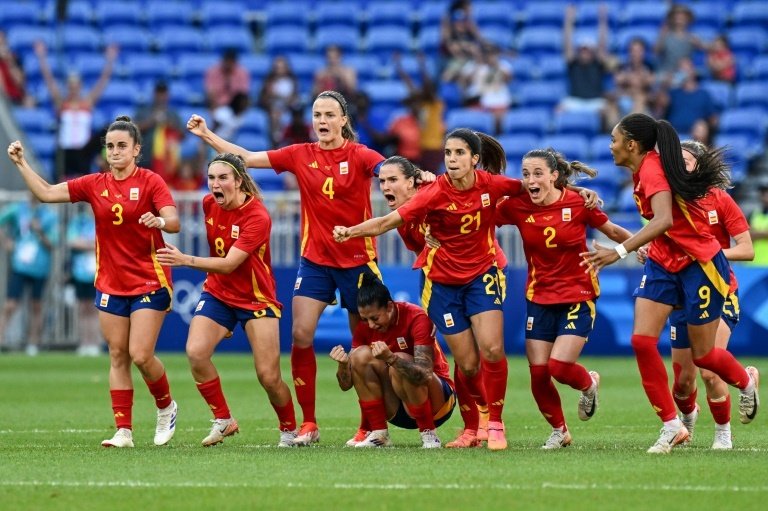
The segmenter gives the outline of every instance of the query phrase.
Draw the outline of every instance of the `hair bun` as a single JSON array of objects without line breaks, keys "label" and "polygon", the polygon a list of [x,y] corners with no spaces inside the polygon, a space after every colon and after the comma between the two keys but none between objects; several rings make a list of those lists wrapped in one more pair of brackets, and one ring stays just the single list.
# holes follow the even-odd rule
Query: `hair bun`
[{"label": "hair bun", "polygon": [[117,116],[115,120],[117,122],[121,121],[128,122],[132,122],[130,116],[124,115],[120,115],[122,116]]}]

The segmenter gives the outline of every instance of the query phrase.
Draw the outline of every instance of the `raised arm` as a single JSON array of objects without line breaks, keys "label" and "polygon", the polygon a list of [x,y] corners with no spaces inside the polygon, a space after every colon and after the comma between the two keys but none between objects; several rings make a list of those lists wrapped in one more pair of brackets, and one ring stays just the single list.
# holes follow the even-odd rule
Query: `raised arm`
[{"label": "raised arm", "polygon": [[573,4],[569,4],[566,8],[563,25],[563,48],[564,58],[567,64],[574,59],[573,35],[576,13],[576,8]]},{"label": "raised arm", "polygon": [[247,259],[248,253],[235,247],[231,247],[225,257],[201,257],[184,254],[176,247],[167,243],[165,248],[158,249],[157,254],[157,259],[161,264],[171,266],[184,266],[204,271],[208,273],[212,273],[227,274],[231,273]]},{"label": "raised arm", "polygon": [[62,94],[54,77],[47,58],[47,46],[41,41],[36,41],[34,45],[34,50],[39,60],[40,70],[47,88],[56,107],[58,109],[63,101]]},{"label": "raised arm", "polygon": [[375,217],[352,227],[338,226],[334,226],[333,236],[336,242],[344,242],[351,238],[360,237],[368,237],[377,236],[395,228],[403,224],[403,220],[398,211],[394,211],[382,217]]},{"label": "raised arm", "polygon": [[71,201],[68,186],[66,182],[52,185],[47,182],[32,169],[24,156],[24,150],[21,142],[15,141],[10,144],[7,151],[10,159],[16,166],[29,189],[38,200],[47,203],[62,203]]},{"label": "raised arm", "polygon": [[105,51],[105,64],[97,82],[89,92],[87,98],[91,105],[95,105],[106,87],[111,77],[115,61],[118,54],[118,48],[114,45],[109,45]]},{"label": "raised arm", "polygon": [[215,134],[208,128],[205,120],[199,115],[193,114],[187,122],[187,129],[193,134],[197,136],[219,153],[227,152],[239,155],[245,160],[247,167],[254,168],[272,168],[266,151],[251,152],[233,143],[227,141]]}]

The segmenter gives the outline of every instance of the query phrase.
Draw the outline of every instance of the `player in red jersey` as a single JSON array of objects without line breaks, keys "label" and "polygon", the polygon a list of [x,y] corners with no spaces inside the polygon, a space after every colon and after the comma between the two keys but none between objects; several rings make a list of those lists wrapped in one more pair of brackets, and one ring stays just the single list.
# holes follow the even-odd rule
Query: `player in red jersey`
[{"label": "player in red jersey", "polygon": [[594,227],[616,242],[623,242],[632,235],[629,231],[609,221],[608,216],[597,208],[588,209],[579,193],[566,188],[572,176],[582,173],[594,178],[596,172],[580,162],[569,162],[559,153],[551,149],[538,149],[527,152],[522,161],[522,177],[528,193],[504,200],[497,206],[496,225],[512,224],[519,229],[528,265],[528,276],[526,288],[527,317],[526,328],[526,350],[531,377],[531,389],[539,409],[552,428],[552,433],[543,446],[544,450],[569,446],[572,438],[565,421],[559,395],[552,379],[580,391],[578,415],[581,420],[589,420],[598,408],[599,373],[585,370],[577,361],[593,327],[596,313],[595,303],[599,295],[599,286],[596,273],[580,271],[581,253],[586,250],[587,227]]},{"label": "player in red jersey", "polygon": [[[728,261],[751,261],[754,257],[754,250],[747,220],[739,207],[728,193],[721,188],[714,188],[699,201],[706,210],[712,232],[720,244]],[[681,419],[688,430],[692,439],[695,425],[699,412],[696,381],[698,370],[694,363],[687,332],[686,318],[682,309],[675,309],[670,316],[670,338],[674,378],[673,397],[681,414]],[[712,449],[732,449],[732,438],[730,424],[730,394],[726,383],[713,372],[705,369],[699,369],[705,385],[708,405],[715,421],[715,433]],[[697,167],[702,168],[715,166],[727,173],[727,167],[723,159],[722,150],[709,150],[699,141],[683,141],[681,145],[687,172],[697,172]],[[717,331],[716,346],[726,350],[732,330],[739,321],[738,283],[735,275],[731,269],[729,293],[724,305]],[[642,258],[644,249],[637,252],[641,262],[646,262]],[[735,245],[731,247],[731,239],[735,240]]]},{"label": "player in red jersey", "polygon": [[422,309],[410,303],[393,301],[389,291],[376,276],[364,275],[358,294],[358,307],[362,320],[357,326],[353,335],[351,352],[347,353],[341,345],[334,347],[329,355],[338,363],[337,377],[340,388],[345,391],[354,386],[370,432],[363,439],[355,443],[356,448],[391,446],[387,422],[400,427],[419,430],[423,448],[440,448],[442,444],[436,432],[437,427],[449,419],[454,407],[455,400],[449,365],[435,337],[435,327]]},{"label": "player in red jersey", "polygon": [[272,168],[279,173],[287,171],[296,175],[301,199],[301,259],[292,302],[292,340],[291,365],[297,400],[302,409],[303,419],[296,441],[297,446],[319,441],[319,431],[315,414],[316,357],[313,348],[313,339],[321,313],[328,304],[335,302],[335,291],[339,290],[342,306],[348,310],[351,332],[359,320],[356,308],[357,284],[362,273],[380,274],[376,262],[376,246],[372,237],[356,240],[347,248],[334,243],[330,235],[334,225],[341,221],[355,224],[372,217],[370,194],[371,180],[383,158],[380,154],[356,142],[344,97],[336,91],[326,91],[319,94],[313,103],[313,128],[319,142],[293,145],[278,150],[251,152],[222,139],[210,131],[202,117],[194,114],[186,124],[189,130],[220,152],[229,152],[242,155],[248,167]]},{"label": "player in red jersey", "polygon": [[674,446],[686,441],[690,434],[677,415],[664,364],[657,347],[659,337],[666,321],[674,306],[680,304],[685,311],[693,360],[698,367],[710,370],[741,391],[739,407],[742,423],[752,422],[759,406],[758,390],[759,374],[755,367],[744,368],[728,351],[715,345],[722,309],[729,290],[729,265],[718,241],[710,231],[708,214],[698,201],[713,188],[728,186],[729,177],[717,168],[702,168],[692,176],[687,173],[678,136],[667,121],[658,121],[644,114],[629,114],[612,129],[610,149],[616,164],[631,169],[635,187],[634,193],[639,213],[650,221],[628,240],[611,250],[596,243],[594,251],[583,253],[583,264],[598,270],[650,242],[643,278],[636,291],[635,314],[632,342],[644,388],[649,400],[664,424],[657,442],[649,449],[648,453],[669,453]]},{"label": "player in red jersey", "polygon": [[[507,447],[502,418],[507,376],[507,361],[504,353],[502,299],[499,272],[495,259],[494,214],[497,200],[506,195],[515,195],[523,189],[521,181],[475,169],[480,159],[486,167],[503,169],[506,160],[503,149],[493,137],[461,128],[447,134],[444,150],[447,173],[419,192],[407,203],[386,216],[375,218],[351,227],[340,226],[334,227],[334,237],[339,243],[355,237],[376,236],[404,224],[422,221],[430,226],[432,235],[440,242],[440,248],[424,247],[415,264],[422,269],[425,279],[422,295],[422,305],[445,338],[461,371],[475,390],[482,396],[483,384],[489,411],[488,449],[499,450]],[[481,381],[479,369],[482,355],[484,373]]]},{"label": "player in red jersey", "polygon": [[172,295],[170,269],[162,267],[158,261],[156,251],[164,246],[162,231],[175,233],[181,230],[175,204],[165,182],[155,173],[137,166],[136,161],[141,149],[141,134],[129,117],[120,116],[110,125],[106,134],[106,155],[110,170],[51,185],[34,172],[25,159],[21,142],[13,142],[8,149],[9,157],[17,167],[30,190],[42,202],[54,203],[83,201],[90,203],[95,215],[97,267],[95,286],[97,290],[96,305],[102,332],[109,346],[110,362],[109,386],[117,430],[113,438],[102,441],[104,447],[133,447],[132,427],[133,384],[131,376],[131,362],[137,366],[155,400],[158,411],[154,443],[159,446],[168,443],[175,432],[177,406],[171,395],[164,367],[154,352],[159,332],[166,314],[170,310]]},{"label": "player in red jersey", "polygon": [[279,321],[282,306],[276,299],[275,283],[271,268],[270,245],[271,220],[256,184],[248,173],[242,157],[229,153],[216,155],[208,165],[208,183],[211,194],[203,198],[203,206],[210,257],[187,256],[170,244],[157,252],[160,262],[172,266],[186,266],[208,272],[194,316],[190,324],[186,349],[192,371],[198,390],[214,414],[212,430],[202,441],[202,446],[213,446],[239,431],[238,423],[232,416],[223,392],[218,371],[211,360],[216,347],[240,323],[251,345],[257,377],[266,392],[279,421],[280,439],[277,447],[292,447],[296,434],[296,421],[290,390],[281,377],[280,364]]}]

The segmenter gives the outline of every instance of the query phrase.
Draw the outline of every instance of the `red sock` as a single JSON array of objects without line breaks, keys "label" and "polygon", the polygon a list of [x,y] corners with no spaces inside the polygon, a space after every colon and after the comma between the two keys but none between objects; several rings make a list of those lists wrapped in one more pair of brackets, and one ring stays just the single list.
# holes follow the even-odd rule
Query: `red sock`
[{"label": "red sock", "polygon": [[303,422],[317,422],[315,414],[316,384],[317,364],[313,347],[303,348],[293,346],[291,353],[291,363],[292,375],[295,387],[296,399],[302,410],[303,418]]},{"label": "red sock", "polygon": [[168,407],[172,402],[169,385],[165,371],[160,378],[154,382],[152,382],[145,380],[150,392],[155,400],[156,406],[159,410]]},{"label": "red sock", "polygon": [[735,358],[731,353],[724,349],[716,347],[702,357],[693,360],[695,365],[702,368],[707,369],[715,373],[725,382],[742,390],[746,388],[749,382],[749,376],[745,369]]},{"label": "red sock", "polygon": [[676,417],[676,411],[669,384],[666,368],[657,347],[658,337],[638,335],[632,335],[631,342],[634,351],[644,390],[652,406],[662,421],[670,421]]},{"label": "red sock", "polygon": [[126,390],[110,390],[111,400],[116,427],[119,428],[132,429],[132,409],[134,393],[134,389],[128,389]]},{"label": "red sock", "polygon": [[433,417],[433,413],[430,401],[428,397],[421,405],[405,404],[405,406],[410,415],[414,418],[417,424],[419,431],[430,430],[436,429]]},{"label": "red sock", "polygon": [[464,429],[472,430],[476,432],[479,426],[479,414],[475,399],[472,396],[468,388],[466,377],[456,365],[454,369],[454,374],[456,395],[458,399],[459,409],[464,425]]},{"label": "red sock", "polygon": [[282,431],[293,431],[297,428],[294,408],[292,399],[289,399],[285,405],[280,406],[271,402],[270,403],[275,411],[279,420],[279,429]]},{"label": "red sock", "polygon": [[680,412],[687,415],[693,412],[696,406],[697,392],[697,388],[695,387],[688,397],[680,397],[683,393],[679,386],[679,377],[681,370],[681,366],[677,363],[673,363],[674,382],[672,388],[673,398]]},{"label": "red sock", "polygon": [[463,377],[468,391],[477,405],[480,406],[487,406],[487,394],[483,373],[482,362],[477,372],[471,376],[464,374]]},{"label": "red sock", "polygon": [[367,401],[359,400],[360,407],[363,413],[367,418],[371,430],[376,430],[387,429],[386,410],[383,399],[376,399]]},{"label": "red sock", "polygon": [[361,409],[361,416],[359,429],[363,430],[364,431],[370,431],[371,429],[368,419]]},{"label": "red sock", "polygon": [[506,357],[503,357],[496,362],[491,362],[487,360],[482,360],[483,374],[485,383],[486,397],[488,405],[489,417],[489,421],[502,422],[502,414],[507,386],[508,366]]},{"label": "red sock", "polygon": [[559,382],[568,385],[573,388],[580,391],[587,391],[592,385],[593,381],[587,370],[581,364],[565,362],[555,359],[549,358],[548,365],[550,376]]},{"label": "red sock", "polygon": [[716,424],[723,425],[730,422],[731,412],[731,399],[729,394],[726,394],[726,398],[724,401],[714,402],[708,399],[707,401],[714,420]]},{"label": "red sock", "polygon": [[208,405],[216,419],[227,419],[232,417],[222,390],[220,378],[216,377],[215,379],[204,383],[197,383],[197,388],[201,395]]},{"label": "red sock", "polygon": [[531,390],[538,407],[547,422],[554,428],[561,428],[565,426],[564,415],[562,409],[560,397],[550,375],[548,365],[532,365],[529,367],[531,378]]}]

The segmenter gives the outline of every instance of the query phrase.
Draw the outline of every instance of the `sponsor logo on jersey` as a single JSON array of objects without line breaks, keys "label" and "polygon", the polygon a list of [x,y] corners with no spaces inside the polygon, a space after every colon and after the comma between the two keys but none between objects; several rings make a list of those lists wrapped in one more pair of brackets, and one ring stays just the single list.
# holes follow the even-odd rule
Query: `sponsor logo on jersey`
[{"label": "sponsor logo on jersey", "polygon": [[132,187],[134,188],[130,188],[129,195],[129,200],[130,200],[134,201],[139,200],[139,188],[137,187]]},{"label": "sponsor logo on jersey", "polygon": [[534,219],[533,215],[528,215],[530,216],[526,218],[525,222],[528,223],[535,223],[535,219]]},{"label": "sponsor logo on jersey", "polygon": [[572,215],[571,208],[563,208],[562,211],[562,221],[571,221]]},{"label": "sponsor logo on jersey", "polygon": [[451,203],[447,208],[448,211],[456,211],[458,209],[455,203]]},{"label": "sponsor logo on jersey", "polygon": [[308,164],[307,163],[308,167],[317,169],[318,168],[319,168],[317,161],[313,161],[313,162]]},{"label": "sponsor logo on jersey", "polygon": [[710,316],[708,312],[708,311],[704,310],[706,311],[701,312],[703,313],[699,316],[699,319],[708,319]]},{"label": "sponsor logo on jersey", "polygon": [[455,325],[454,320],[451,313],[447,313],[443,315],[443,316],[446,328],[447,327],[452,327]]},{"label": "sponsor logo on jersey", "polygon": [[485,193],[481,195],[482,208],[483,207],[489,207],[491,202],[489,193]]},{"label": "sponsor logo on jersey", "polygon": [[575,330],[576,328],[575,322],[571,321],[565,327],[566,330]]},{"label": "sponsor logo on jersey", "polygon": [[339,163],[339,174],[344,175],[348,174],[349,168],[347,160]]},{"label": "sponsor logo on jersey", "polygon": [[239,237],[239,226],[237,225],[232,225],[231,230],[231,238],[234,239],[238,239]]},{"label": "sponsor logo on jersey", "polygon": [[406,350],[408,347],[408,345],[406,339],[403,337],[398,337],[397,340],[398,347],[402,350]]},{"label": "sponsor logo on jersey", "polygon": [[213,219],[212,217],[206,220],[207,225],[208,224],[212,226],[213,226]]},{"label": "sponsor logo on jersey", "polygon": [[151,299],[149,295],[142,296],[141,303],[151,303]]},{"label": "sponsor logo on jersey", "polygon": [[109,195],[109,193],[107,189],[106,189],[101,192],[100,196],[104,197],[108,197]]},{"label": "sponsor logo on jersey", "polygon": [[709,211],[708,212],[708,216],[709,224],[711,225],[718,224],[719,222],[718,215],[716,210],[711,210]]}]

